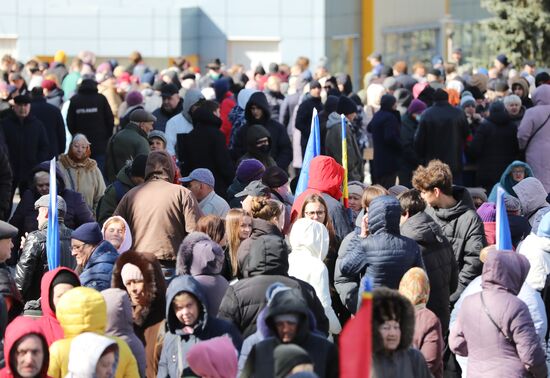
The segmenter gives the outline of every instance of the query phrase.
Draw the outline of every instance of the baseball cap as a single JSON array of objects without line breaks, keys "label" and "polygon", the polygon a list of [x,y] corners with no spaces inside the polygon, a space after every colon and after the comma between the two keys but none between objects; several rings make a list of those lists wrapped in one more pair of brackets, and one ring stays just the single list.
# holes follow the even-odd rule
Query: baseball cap
[{"label": "baseball cap", "polygon": [[245,189],[240,192],[235,194],[235,197],[242,197],[250,195],[251,196],[270,196],[270,188],[264,184],[259,180],[254,180],[249,183],[245,188]]},{"label": "baseball cap", "polygon": [[197,168],[190,173],[187,177],[180,178],[178,182],[188,183],[194,180],[208,185],[211,187],[215,187],[215,181],[214,177],[212,173],[209,169],[203,168]]}]

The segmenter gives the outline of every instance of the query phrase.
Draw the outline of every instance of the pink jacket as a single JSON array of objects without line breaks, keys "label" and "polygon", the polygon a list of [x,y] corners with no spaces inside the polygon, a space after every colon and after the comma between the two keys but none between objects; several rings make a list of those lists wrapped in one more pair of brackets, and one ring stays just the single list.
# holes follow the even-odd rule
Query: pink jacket
[{"label": "pink jacket", "polygon": [[[458,355],[468,357],[468,377],[526,377],[530,374],[535,377],[547,377],[547,368],[545,362],[545,353],[542,348],[527,306],[517,296],[530,268],[529,262],[524,256],[508,251],[492,251],[488,255],[482,274],[482,292],[466,297],[463,303],[456,322],[450,331],[449,344],[452,351]],[[512,342],[508,341],[490,320],[481,303],[481,293],[492,318]]]}]

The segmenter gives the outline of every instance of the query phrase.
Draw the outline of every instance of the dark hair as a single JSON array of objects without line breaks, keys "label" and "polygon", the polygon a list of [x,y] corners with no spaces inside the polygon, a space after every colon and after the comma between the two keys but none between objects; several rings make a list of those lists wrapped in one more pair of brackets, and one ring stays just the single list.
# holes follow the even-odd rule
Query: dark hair
[{"label": "dark hair", "polygon": [[223,239],[225,235],[225,221],[218,216],[210,214],[202,217],[198,220],[197,224],[196,231],[202,232],[206,234],[215,242],[219,244]]},{"label": "dark hair", "polygon": [[420,165],[413,173],[412,183],[414,188],[420,191],[431,191],[435,188],[439,188],[445,195],[452,195],[452,187],[453,177],[449,166],[439,160],[433,160],[425,167]]},{"label": "dark hair", "polygon": [[219,106],[218,102],[210,100],[206,100],[200,103],[200,108],[204,109],[211,113],[215,112],[218,108],[219,110]]},{"label": "dark hair", "polygon": [[10,350],[8,358],[9,358],[9,364],[14,375],[15,376],[20,376],[17,372],[17,359],[16,352],[18,347],[26,337],[30,336],[34,336],[38,337],[41,343],[43,353],[43,357],[42,366],[39,368],[41,373],[44,369],[44,364],[49,363],[49,351],[47,342],[44,335],[38,333],[29,333],[22,336],[15,342]]},{"label": "dark hair", "polygon": [[397,199],[399,200],[402,210],[402,214],[408,213],[409,217],[421,212],[425,210],[426,204],[422,198],[419,191],[416,189],[411,189],[398,195]]}]

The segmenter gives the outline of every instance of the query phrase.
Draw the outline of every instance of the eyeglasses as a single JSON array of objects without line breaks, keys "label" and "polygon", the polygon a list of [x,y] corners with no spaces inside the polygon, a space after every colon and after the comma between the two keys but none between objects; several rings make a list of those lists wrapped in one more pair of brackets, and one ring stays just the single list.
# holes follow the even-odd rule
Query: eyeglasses
[{"label": "eyeglasses", "polygon": [[82,243],[84,244],[76,245],[71,245],[71,251],[80,251],[84,246],[88,244],[89,243]]},{"label": "eyeglasses", "polygon": [[512,172],[512,174],[525,174],[525,170],[521,169],[513,169]]},{"label": "eyeglasses", "polygon": [[309,217],[316,216],[314,215],[321,216],[325,215],[325,210],[320,210],[318,211],[308,211],[304,212],[305,215]]}]

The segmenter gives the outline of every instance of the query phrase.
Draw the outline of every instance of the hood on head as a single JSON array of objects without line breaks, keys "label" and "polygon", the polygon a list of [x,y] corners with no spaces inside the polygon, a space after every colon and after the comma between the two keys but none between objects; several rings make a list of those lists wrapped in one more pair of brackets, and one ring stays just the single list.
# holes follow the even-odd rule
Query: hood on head
[{"label": "hood on head", "polygon": [[107,322],[107,312],[105,300],[101,294],[97,290],[85,287],[77,287],[66,292],[61,298],[58,303],[56,312],[58,320],[64,331],[65,338],[72,338],[84,332],[93,332],[99,334],[104,334]]},{"label": "hood on head", "polygon": [[117,250],[119,254],[123,253],[127,251],[131,248],[132,244],[132,237],[130,228],[128,224],[124,218],[120,216],[116,215],[118,216],[113,216],[109,218],[104,222],[101,231],[104,238],[105,236],[106,226],[109,222],[111,220],[116,219],[123,222],[125,227],[125,232],[123,240],[120,246]]},{"label": "hood on head", "polygon": [[311,160],[310,165],[308,188],[317,190],[321,192],[326,193],[337,200],[339,200],[342,196],[341,187],[344,174],[344,168],[332,157],[320,155]]},{"label": "hood on head", "polygon": [[184,98],[182,110],[182,115],[188,122],[192,124],[192,119],[189,113],[191,109],[200,99],[204,99],[204,97],[200,91],[200,90],[192,88],[187,91]]},{"label": "hood on head", "polygon": [[534,177],[527,177],[512,187],[521,203],[522,211],[525,216],[529,217],[536,211],[541,208],[550,205],[546,202],[547,194],[541,182]]},{"label": "hood on head", "polygon": [[176,275],[189,274],[193,276],[202,275],[219,275],[222,269],[224,258],[224,253],[220,246],[216,243],[205,233],[195,231],[189,234],[182,242],[179,249],[177,257],[176,270]]},{"label": "hood on head", "polygon": [[301,218],[296,221],[292,227],[289,238],[290,244],[293,252],[300,250],[306,250],[313,256],[323,261],[326,257],[328,253],[329,243],[329,237],[327,229],[322,223],[306,218]]},{"label": "hood on head", "polygon": [[98,91],[98,87],[97,89],[98,84],[95,80],[91,79],[83,79],[78,88],[78,93],[97,93]]},{"label": "hood on head", "polygon": [[244,110],[245,109],[252,94],[259,92],[258,90],[245,88],[240,91],[237,97],[237,103],[240,108]]},{"label": "hood on head", "polygon": [[501,251],[493,250],[488,253],[487,258],[483,266],[482,275],[482,288],[490,290],[503,290],[511,293],[517,295],[520,291],[530,269],[530,264],[526,257],[518,253],[511,251]]},{"label": "hood on head", "polygon": [[543,84],[536,88],[532,95],[533,103],[536,105],[550,105],[550,85],[546,84]]},{"label": "hood on head", "polygon": [[550,212],[547,212],[542,218],[539,224],[537,231],[537,236],[541,237],[550,238]]},{"label": "hood on head", "polygon": [[397,291],[384,287],[380,287],[373,290],[373,302],[372,306],[373,310],[372,316],[373,346],[373,353],[379,353],[383,351],[383,340],[378,328],[385,322],[389,315],[398,315],[401,332],[401,340],[396,350],[407,350],[411,345],[413,340],[415,319],[414,308],[410,301]]},{"label": "hood on head", "polygon": [[220,104],[222,100],[223,100],[225,95],[230,89],[231,83],[231,79],[226,77],[223,77],[213,82],[215,83],[212,84],[216,95],[216,99]]},{"label": "hood on head", "polygon": [[508,193],[512,195],[517,197],[517,195],[513,189],[513,186],[517,184],[517,182],[513,180],[511,173],[513,168],[518,167],[523,167],[525,170],[525,178],[534,176],[531,168],[528,164],[520,160],[516,160],[509,164],[501,176],[499,183]]},{"label": "hood on head", "polygon": [[[78,275],[72,270],[68,268],[64,267],[60,267],[50,271],[46,272],[43,276],[41,280],[41,305],[43,316],[47,316],[49,317],[56,318],[56,314],[54,310],[51,305],[53,302],[52,294],[53,295],[52,287],[51,286],[55,278],[61,271],[65,271],[70,273],[74,275],[77,281],[79,280]],[[45,300],[46,297],[49,300]]]},{"label": "hood on head", "polygon": [[[114,265],[112,275],[111,287],[121,289],[126,292],[126,288],[122,280],[121,273],[123,266],[127,263],[131,263],[139,268],[144,278],[144,286],[146,301],[151,309],[157,309],[149,313],[150,317],[154,314],[159,317],[158,321],[164,318],[164,312],[166,296],[166,283],[161,266],[155,256],[151,253],[138,252],[131,250],[120,255],[117,259]],[[152,318],[152,324],[155,323]]]},{"label": "hood on head", "polygon": [[369,232],[374,235],[382,231],[386,231],[395,234],[400,234],[399,226],[401,214],[401,207],[399,201],[394,196],[384,195],[385,196],[380,196],[373,199],[368,208],[368,220]]},{"label": "hood on head", "polygon": [[38,377],[43,378],[48,378],[47,372],[49,365],[49,354],[48,345],[44,333],[40,324],[38,321],[29,317],[19,316],[12,321],[7,327],[4,340],[4,357],[6,368],[11,375],[2,375],[8,377],[15,377],[15,367],[11,366],[10,352],[14,346],[22,337],[32,334],[38,335],[41,339],[44,350],[44,356],[42,369]]},{"label": "hood on head", "polygon": [[172,302],[177,295],[183,292],[191,293],[198,301],[201,308],[201,313],[199,322],[199,327],[203,328],[206,327],[208,316],[207,301],[198,281],[197,281],[192,277],[188,275],[182,275],[180,276],[176,276],[171,282],[167,289],[166,300],[166,316],[169,332],[174,333],[183,327],[182,323],[177,319],[172,306]]},{"label": "hood on head", "polygon": [[105,332],[108,335],[121,337],[126,335],[130,335],[134,333],[133,326],[133,322],[132,305],[128,293],[124,290],[117,288],[109,288],[101,292],[106,303],[107,311],[107,326]]},{"label": "hood on head", "polygon": [[[277,226],[267,221],[261,219],[253,218],[252,223],[252,237],[257,237],[265,235],[272,239],[268,241],[270,244],[268,248],[260,248],[239,259],[239,266],[242,273],[245,278],[261,275],[288,275],[288,249],[281,233]],[[251,238],[242,242],[245,243],[250,243],[254,242]]]},{"label": "hood on head", "polygon": [[294,314],[299,315],[299,323],[297,333],[293,343],[299,343],[306,337],[309,332],[308,308],[301,292],[297,289],[292,289],[277,292],[268,304],[266,313],[265,322],[272,334],[276,337],[278,335],[275,324],[275,318],[277,315]]},{"label": "hood on head", "polygon": [[[245,110],[245,118],[249,124],[258,123],[264,123],[268,121],[271,117],[271,111],[266,97],[264,93],[259,91],[252,93],[246,105]],[[256,120],[252,115],[250,111],[251,105],[255,105],[260,108],[261,108],[263,112],[263,116],[261,120]]]},{"label": "hood on head", "polygon": [[267,128],[261,125],[257,124],[253,124],[247,127],[246,138],[247,151],[253,155],[257,156],[266,155],[257,149],[256,145],[258,140],[262,138],[268,138],[270,146],[271,147],[272,142],[271,135]]},{"label": "hood on head", "polygon": [[[101,356],[107,348],[113,345],[117,345],[116,341],[108,337],[89,332],[85,332],[75,337],[72,341],[70,347],[68,369],[70,377],[95,377],[96,366]],[[118,364],[119,356],[118,347],[115,356],[115,371]]]},{"label": "hood on head", "polygon": [[175,173],[172,159],[169,154],[165,151],[151,151],[148,156],[145,169],[145,181],[149,180],[152,178],[157,178],[162,179],[170,183],[174,182],[174,177]]},{"label": "hood on head", "polygon": [[511,90],[515,84],[517,84],[521,85],[522,89],[523,89],[524,97],[528,97],[529,93],[529,85],[525,78],[521,77],[515,77],[511,79],[509,83],[510,85]]}]

